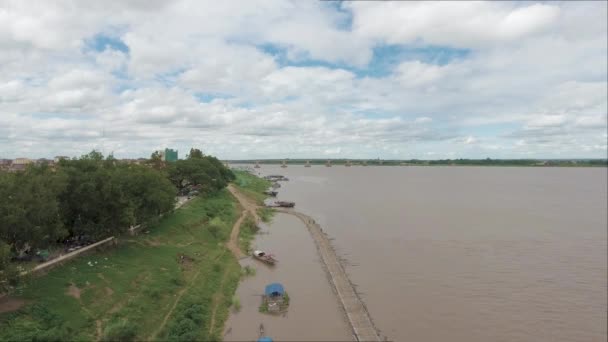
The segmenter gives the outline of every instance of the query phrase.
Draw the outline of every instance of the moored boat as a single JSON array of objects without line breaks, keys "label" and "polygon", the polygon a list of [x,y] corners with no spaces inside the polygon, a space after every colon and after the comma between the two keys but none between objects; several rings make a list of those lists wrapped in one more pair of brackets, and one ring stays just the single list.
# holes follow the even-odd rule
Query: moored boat
[{"label": "moored boat", "polygon": [[279,192],[271,190],[267,190],[263,192],[265,193],[263,194],[265,194],[272,197],[276,197],[278,193]]},{"label": "moored boat", "polygon": [[275,204],[276,206],[281,207],[285,207],[290,208],[295,207],[295,202],[287,201],[276,201]]},{"label": "moored boat", "polygon": [[274,265],[277,261],[272,254],[270,254],[260,250],[255,250],[253,253],[254,258],[258,259],[271,265]]}]

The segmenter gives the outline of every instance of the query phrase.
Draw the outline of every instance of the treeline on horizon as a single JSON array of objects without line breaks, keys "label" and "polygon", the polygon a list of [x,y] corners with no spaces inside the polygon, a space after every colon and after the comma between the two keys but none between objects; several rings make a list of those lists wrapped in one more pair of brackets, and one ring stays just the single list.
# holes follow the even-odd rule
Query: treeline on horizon
[{"label": "treeline on horizon", "polygon": [[258,162],[261,164],[280,164],[285,161],[289,164],[305,164],[307,161],[314,165],[319,165],[324,164],[329,160],[331,161],[332,165],[340,165],[349,162],[359,164],[364,162],[368,165],[382,165],[386,166],[397,165],[461,165],[484,166],[608,166],[608,159],[493,159],[489,158],[481,159],[438,159],[434,160],[412,159],[406,160],[380,159],[287,159],[270,159],[248,160],[231,160],[228,162],[237,163],[253,163]]},{"label": "treeline on horizon", "polygon": [[161,214],[174,209],[177,193],[195,185],[199,193],[209,193],[222,189],[236,177],[214,156],[205,156],[199,149],[191,149],[187,159],[164,163],[156,152],[143,166],[119,161],[111,155],[104,157],[101,153],[93,151],[79,158],[60,161],[54,168],[47,165],[31,165],[23,172],[0,172],[0,276],[0,282],[7,276],[3,271],[8,269],[11,258],[27,251],[34,252],[74,239],[89,242],[124,233],[132,226],[155,220]]}]

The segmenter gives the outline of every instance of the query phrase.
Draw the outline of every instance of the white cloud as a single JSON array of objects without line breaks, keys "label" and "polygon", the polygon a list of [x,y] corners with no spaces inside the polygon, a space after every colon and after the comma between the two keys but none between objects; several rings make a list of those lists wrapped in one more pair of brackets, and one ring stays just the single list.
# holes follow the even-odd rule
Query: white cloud
[{"label": "white cloud", "polygon": [[[605,2],[525,3],[501,2],[355,2],[338,5],[315,2],[261,0],[236,4],[182,0],[178,1],[40,2],[0,1],[0,156],[80,154],[94,147],[116,152],[118,156],[143,156],[164,145],[185,149],[198,144],[224,158],[305,156],[330,155],[348,157],[424,157],[426,151],[436,152],[435,156],[500,157],[569,155],[603,157],[605,153],[608,84],[606,8]],[[113,49],[110,43],[104,51],[97,51],[91,41],[100,34],[122,41],[129,52]],[[394,44],[423,52],[391,54],[371,48]],[[460,47],[466,52],[453,59],[446,47]],[[432,54],[439,53],[449,57],[440,63]],[[375,69],[387,62],[384,70]]]},{"label": "white cloud", "polygon": [[560,14],[560,7],[549,4],[532,4],[520,5],[504,2],[423,2],[405,1],[376,3],[370,2],[354,2],[346,4],[354,13],[353,25],[354,31],[363,36],[393,44],[418,43],[464,47],[503,43],[539,33],[555,24]]}]

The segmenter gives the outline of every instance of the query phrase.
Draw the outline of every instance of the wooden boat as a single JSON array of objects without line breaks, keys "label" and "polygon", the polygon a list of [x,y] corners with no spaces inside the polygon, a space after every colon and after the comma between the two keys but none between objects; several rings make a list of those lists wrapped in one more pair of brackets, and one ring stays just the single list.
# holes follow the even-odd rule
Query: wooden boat
[{"label": "wooden boat", "polygon": [[265,193],[263,194],[265,194],[272,197],[276,197],[278,193],[279,192],[271,190],[267,190],[263,192]]},{"label": "wooden boat", "polygon": [[274,265],[277,261],[272,254],[270,254],[260,250],[255,250],[253,253],[254,258],[258,259],[271,265]]},{"label": "wooden boat", "polygon": [[281,284],[277,283],[273,283],[265,286],[265,293],[262,299],[262,306],[266,312],[271,313],[278,313],[285,312],[289,305],[289,298],[286,292]]},{"label": "wooden boat", "polygon": [[295,207],[295,202],[287,201],[276,201],[275,204],[276,206],[281,207],[285,207],[290,208]]}]

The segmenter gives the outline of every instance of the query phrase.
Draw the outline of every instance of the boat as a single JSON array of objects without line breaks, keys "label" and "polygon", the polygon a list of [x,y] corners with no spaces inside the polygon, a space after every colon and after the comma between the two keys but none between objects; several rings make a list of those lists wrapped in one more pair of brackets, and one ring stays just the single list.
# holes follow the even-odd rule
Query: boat
[{"label": "boat", "polygon": [[276,197],[278,193],[279,192],[271,190],[267,190],[263,192],[265,193],[263,194],[265,194],[272,197]]},{"label": "boat", "polygon": [[289,298],[286,292],[283,287],[280,283],[273,283],[265,286],[265,293],[263,297],[262,306],[266,312],[273,313],[278,313],[285,312],[289,304]]},{"label": "boat", "polygon": [[260,250],[255,250],[253,253],[254,258],[255,258],[262,261],[272,265],[274,265],[277,261],[272,254],[270,254]]},{"label": "boat", "polygon": [[295,202],[287,201],[275,201],[275,205],[279,207],[285,207],[290,208],[295,207]]}]

